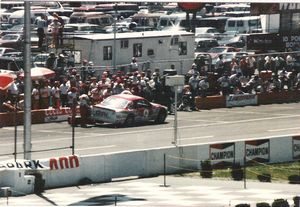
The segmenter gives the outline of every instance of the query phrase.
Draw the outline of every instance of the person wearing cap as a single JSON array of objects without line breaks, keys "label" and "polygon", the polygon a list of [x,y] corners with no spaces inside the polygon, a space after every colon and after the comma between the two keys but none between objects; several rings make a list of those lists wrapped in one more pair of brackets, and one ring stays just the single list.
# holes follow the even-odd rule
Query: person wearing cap
[{"label": "person wearing cap", "polygon": [[138,70],[138,65],[136,57],[132,57],[130,65],[130,72],[133,72]]},{"label": "person wearing cap", "polygon": [[182,100],[178,108],[179,111],[187,111],[191,112],[192,110],[191,108],[193,107],[192,94],[190,85],[186,85],[183,87],[182,96]]},{"label": "person wearing cap", "polygon": [[31,98],[32,102],[32,110],[35,110],[40,108],[40,98],[39,85],[38,81],[36,81],[32,84],[33,86],[31,94],[32,100]]},{"label": "person wearing cap", "polygon": [[62,107],[66,107],[68,104],[68,97],[69,85],[68,87],[66,78],[64,78],[61,83],[59,87],[60,91],[60,95],[61,105]]},{"label": "person wearing cap", "polygon": [[46,61],[46,68],[53,70],[55,70],[55,69],[57,66],[57,58],[55,54],[56,53],[51,52],[48,57]]},{"label": "person wearing cap", "polygon": [[90,77],[94,77],[95,76],[95,72],[96,72],[94,68],[94,63],[91,61],[88,62],[87,72],[89,76]]},{"label": "person wearing cap", "polygon": [[13,104],[16,103],[18,98],[19,90],[17,86],[16,79],[14,79],[14,81],[9,87],[7,91],[8,91],[8,100],[10,100]]},{"label": "person wearing cap", "polygon": [[56,81],[55,80],[54,85],[51,90],[52,103],[52,107],[57,109],[60,108],[61,104],[60,92],[59,81]]},{"label": "person wearing cap", "polygon": [[124,86],[121,79],[119,78],[118,77],[114,83],[112,90],[112,92],[115,96],[115,94],[119,94],[124,91]]},{"label": "person wearing cap", "polygon": [[71,87],[71,88],[67,95],[68,103],[68,107],[75,107],[77,106],[77,102],[78,92],[77,94],[78,89],[75,87]]},{"label": "person wearing cap", "polygon": [[101,84],[98,83],[96,88],[95,88],[90,91],[91,95],[91,99],[92,105],[98,104],[99,103],[103,100],[102,93],[103,88]]},{"label": "person wearing cap", "polygon": [[88,119],[90,114],[90,102],[89,98],[87,94],[83,94],[79,96],[79,102],[80,114],[81,120],[80,118],[81,127],[83,128],[87,128]]},{"label": "person wearing cap", "polygon": [[58,38],[59,30],[61,26],[61,24],[58,20],[58,18],[54,17],[53,21],[49,26],[50,30],[51,28],[52,40],[52,45],[51,43],[50,48],[57,48],[58,44]]},{"label": "person wearing cap", "polygon": [[229,95],[230,93],[230,82],[229,75],[226,71],[221,77],[217,79],[217,81],[219,85],[219,87],[221,91],[220,91],[223,96]]},{"label": "person wearing cap", "polygon": [[209,90],[210,85],[208,79],[209,78],[205,76],[205,77],[200,80],[198,84],[199,96],[203,97],[202,98],[206,97]]},{"label": "person wearing cap", "polygon": [[57,41],[56,39],[58,45],[63,45],[63,35],[64,21],[61,16],[60,17],[57,13],[53,13],[53,17],[60,23],[60,27],[58,28],[57,39]]}]

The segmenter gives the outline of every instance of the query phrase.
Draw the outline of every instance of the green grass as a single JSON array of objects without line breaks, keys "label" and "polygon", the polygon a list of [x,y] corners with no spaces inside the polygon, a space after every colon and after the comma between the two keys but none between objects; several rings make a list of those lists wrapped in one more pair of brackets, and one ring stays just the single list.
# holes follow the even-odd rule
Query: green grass
[{"label": "green grass", "polygon": [[[252,180],[258,180],[257,177],[259,175],[266,174],[270,174],[271,176],[271,180],[274,181],[285,181],[289,182],[288,177],[292,175],[296,175],[300,176],[300,162],[289,162],[291,163],[273,164],[263,164],[252,166],[247,166],[246,171],[246,178]],[[229,168],[225,169],[214,169],[213,172],[213,178],[218,178],[231,179],[231,170],[232,169]],[[199,176],[200,178],[200,173],[196,172],[192,172],[194,173],[185,173],[180,175],[183,176],[188,176],[195,177]]]}]

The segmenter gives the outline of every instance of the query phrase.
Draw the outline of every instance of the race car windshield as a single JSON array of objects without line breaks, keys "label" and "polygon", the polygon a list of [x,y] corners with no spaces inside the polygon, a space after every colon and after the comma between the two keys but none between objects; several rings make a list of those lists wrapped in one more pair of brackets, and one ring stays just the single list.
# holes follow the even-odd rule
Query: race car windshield
[{"label": "race car windshield", "polygon": [[106,106],[116,108],[125,108],[129,102],[128,100],[120,98],[113,97],[109,97],[105,99],[102,103],[103,106]]}]

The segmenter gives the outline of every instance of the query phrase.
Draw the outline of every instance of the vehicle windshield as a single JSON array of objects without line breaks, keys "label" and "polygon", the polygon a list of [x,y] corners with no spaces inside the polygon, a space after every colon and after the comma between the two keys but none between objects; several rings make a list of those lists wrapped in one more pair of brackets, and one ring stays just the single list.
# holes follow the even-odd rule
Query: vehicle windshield
[{"label": "vehicle windshield", "polygon": [[14,35],[6,35],[2,37],[2,40],[17,40],[18,38],[18,36]]},{"label": "vehicle windshield", "polygon": [[128,101],[128,100],[117,97],[109,97],[105,99],[101,104],[101,105],[110,107],[115,108],[125,108],[130,101]]}]

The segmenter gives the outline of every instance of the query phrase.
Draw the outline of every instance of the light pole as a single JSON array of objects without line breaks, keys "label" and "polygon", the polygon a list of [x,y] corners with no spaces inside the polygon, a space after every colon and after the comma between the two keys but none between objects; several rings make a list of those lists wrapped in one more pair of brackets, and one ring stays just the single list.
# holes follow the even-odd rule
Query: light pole
[{"label": "light pole", "polygon": [[31,160],[31,123],[32,122],[31,117],[31,84],[32,86],[31,79],[31,45],[30,41],[31,37],[30,31],[31,27],[30,8],[30,4],[29,0],[24,2],[25,6],[24,14],[25,20],[24,18],[25,26],[25,36],[24,67],[24,75],[25,73],[24,79],[25,79],[24,83],[25,87],[24,94],[25,94],[24,101],[24,148],[24,159],[27,160]]},{"label": "light pole", "polygon": [[114,40],[113,55],[113,69],[115,72],[116,68],[116,33],[117,33],[116,29],[117,13],[117,2],[114,7],[114,22],[113,26]]}]

